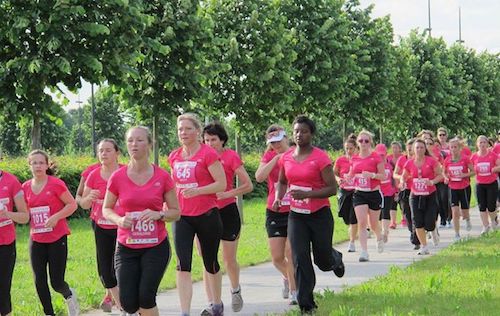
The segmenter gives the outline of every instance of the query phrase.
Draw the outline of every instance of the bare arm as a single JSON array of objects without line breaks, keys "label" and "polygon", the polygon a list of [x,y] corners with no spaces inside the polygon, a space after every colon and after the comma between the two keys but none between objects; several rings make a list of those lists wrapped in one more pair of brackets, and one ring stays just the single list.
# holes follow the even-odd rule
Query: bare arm
[{"label": "bare arm", "polygon": [[219,199],[225,199],[238,196],[239,195],[243,195],[243,194],[251,192],[253,189],[253,184],[246,170],[243,165],[239,167],[235,170],[235,175],[239,178],[240,184],[238,187],[226,192],[221,192],[217,193],[218,200]]},{"label": "bare arm", "polygon": [[261,162],[255,174],[256,180],[256,181],[260,183],[265,181],[271,172],[282,155],[283,154],[279,154],[272,158],[268,163],[265,163]]},{"label": "bare arm", "polygon": [[75,212],[77,208],[77,204],[75,200],[69,191],[66,191],[59,196],[60,200],[64,203],[64,207],[56,213],[51,216],[50,216],[45,225],[47,227],[55,227],[58,221],[64,218],[66,218],[70,216]]},{"label": "bare arm", "polygon": [[183,196],[187,198],[196,197],[194,196],[202,195],[215,194],[215,193],[224,191],[226,188],[226,182],[225,173],[223,169],[222,165],[220,161],[216,161],[208,167],[208,170],[214,180],[214,182],[202,187],[192,188],[182,191]]},{"label": "bare arm", "polygon": [[99,196],[100,192],[98,190],[94,190],[85,185],[84,188],[83,192],[81,198],[80,196],[79,205],[84,209],[88,209],[92,206],[92,202],[96,200]]},{"label": "bare arm", "polygon": [[17,211],[18,212],[8,212],[6,207],[4,207],[3,211],[1,208],[0,211],[0,218],[6,218],[10,219],[15,222],[20,224],[24,224],[28,223],[29,219],[29,214],[27,210],[27,206],[24,197],[23,191],[19,191],[14,198],[14,204]]},{"label": "bare arm", "polygon": [[117,201],[117,197],[111,192],[107,189],[105,196],[103,207],[103,216],[117,225],[124,228],[130,228],[132,224],[132,219],[128,216],[121,216],[117,214],[114,210],[115,205]]}]

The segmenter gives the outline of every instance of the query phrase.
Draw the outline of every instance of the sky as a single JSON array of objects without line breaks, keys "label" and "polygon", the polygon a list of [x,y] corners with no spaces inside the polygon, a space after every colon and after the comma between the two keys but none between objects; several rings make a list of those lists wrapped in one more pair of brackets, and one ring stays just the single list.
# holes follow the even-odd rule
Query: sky
[{"label": "sky", "polygon": [[[462,27],[462,38],[465,46],[472,48],[479,52],[486,50],[492,53],[500,53],[500,0],[430,0],[432,37],[442,37],[450,45],[459,39],[458,17],[459,7],[461,7]],[[365,7],[373,3],[375,6],[372,13],[374,17],[390,16],[394,28],[395,42],[401,36],[406,36],[413,29],[417,28],[422,32],[428,25],[428,0],[360,0],[361,6]],[[71,104],[65,108],[68,109],[79,107],[78,101],[87,102],[91,95],[90,83],[83,82],[83,87],[77,95],[68,91],[66,94]]]}]

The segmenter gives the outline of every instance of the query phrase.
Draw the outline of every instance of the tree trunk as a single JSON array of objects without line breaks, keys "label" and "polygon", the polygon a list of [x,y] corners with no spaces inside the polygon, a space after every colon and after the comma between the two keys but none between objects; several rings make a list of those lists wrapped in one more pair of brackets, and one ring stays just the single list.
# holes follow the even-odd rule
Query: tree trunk
[{"label": "tree trunk", "polygon": [[96,141],[95,119],[95,104],[94,91],[93,82],[91,85],[91,117],[92,135],[91,133],[92,141],[92,145],[94,158],[95,158],[97,154]]},{"label": "tree trunk", "polygon": [[379,128],[379,143],[383,143],[383,127],[382,124]]},{"label": "tree trunk", "polygon": [[346,132],[346,122],[345,117],[342,121],[342,139],[344,142],[347,137]]},{"label": "tree trunk", "polygon": [[[241,224],[244,224],[243,207],[243,195],[239,195],[238,197],[237,195],[237,203],[238,209],[240,214]],[[241,157],[241,143],[239,133],[236,133],[235,136],[235,149],[239,156]],[[238,176],[236,179],[236,186],[237,188],[240,184],[240,180]]]},{"label": "tree trunk", "polygon": [[158,130],[159,126],[159,119],[158,114],[154,114],[153,121],[153,150],[154,160],[154,164],[159,165],[159,134]]},{"label": "tree trunk", "polygon": [[41,131],[40,116],[35,114],[33,117],[33,124],[31,132],[31,142],[32,140],[31,150],[40,149],[41,149]]}]

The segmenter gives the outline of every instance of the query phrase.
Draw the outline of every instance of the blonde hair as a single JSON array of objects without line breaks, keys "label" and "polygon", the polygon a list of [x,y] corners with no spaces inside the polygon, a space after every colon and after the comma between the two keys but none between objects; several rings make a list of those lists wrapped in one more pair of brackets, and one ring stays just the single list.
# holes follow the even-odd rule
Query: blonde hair
[{"label": "blonde hair", "polygon": [[364,129],[360,131],[357,136],[359,138],[360,135],[364,135],[368,137],[370,141],[370,143],[373,147],[373,140],[374,134],[367,130]]},{"label": "blonde hair", "polygon": [[[148,143],[151,144],[153,143],[152,135],[150,130],[148,127],[144,126],[133,126],[128,129],[126,133],[126,137],[127,139],[127,136],[132,130],[137,129],[141,130],[145,132],[147,136]],[[106,140],[102,140],[105,141],[111,142],[112,141]],[[124,140],[126,141],[126,139]]]},{"label": "blonde hair", "polygon": [[490,145],[489,140],[485,135],[479,135],[476,140],[476,147],[479,149],[478,143],[482,140],[487,141],[485,142],[489,145],[488,146]]},{"label": "blonde hair", "polygon": [[186,113],[179,115],[177,118],[177,124],[178,124],[183,120],[188,120],[192,122],[195,127],[198,131],[201,136],[203,127],[199,118],[195,113]]}]

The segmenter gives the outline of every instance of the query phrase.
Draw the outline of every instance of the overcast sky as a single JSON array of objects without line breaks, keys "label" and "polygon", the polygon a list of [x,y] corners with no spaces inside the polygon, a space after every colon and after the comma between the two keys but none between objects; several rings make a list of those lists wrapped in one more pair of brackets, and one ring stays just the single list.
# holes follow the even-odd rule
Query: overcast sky
[{"label": "overcast sky", "polygon": [[[486,50],[492,53],[500,53],[500,0],[430,0],[432,37],[442,37],[449,45],[458,40],[458,11],[461,6],[462,24],[462,38],[467,46],[475,49],[479,52]],[[417,28],[422,31],[428,24],[428,0],[361,0],[361,6],[365,7],[372,3],[375,4],[373,12],[374,17],[389,15],[394,28],[395,40],[400,36],[406,36],[413,29]],[[90,84],[85,82],[79,94],[66,93],[71,102],[67,109],[77,107],[79,99],[85,103],[90,98]]]}]

